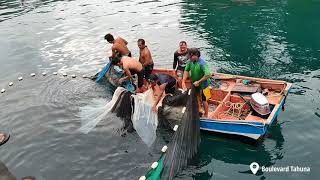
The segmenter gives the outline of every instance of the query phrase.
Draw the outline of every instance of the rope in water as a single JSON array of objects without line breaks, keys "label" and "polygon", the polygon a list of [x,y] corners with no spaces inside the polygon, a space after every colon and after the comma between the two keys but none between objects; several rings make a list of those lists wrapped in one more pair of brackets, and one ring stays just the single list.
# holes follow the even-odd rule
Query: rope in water
[{"label": "rope in water", "polygon": [[[8,83],[9,88],[10,87],[14,86],[14,82],[12,81]],[[1,94],[4,94],[7,90],[8,89],[2,88],[1,90]],[[23,76],[19,76],[18,79],[18,81],[22,81],[24,79]],[[61,73],[61,74],[63,77],[67,77],[69,75],[66,73]],[[60,74],[58,72],[57,72],[54,72],[51,74],[56,76]],[[32,73],[31,72],[30,77],[35,77],[36,75],[36,73]],[[76,78],[77,76],[76,74],[72,74],[70,75],[72,78]],[[42,72],[41,75],[43,76],[47,76],[47,72]],[[90,78],[86,75],[81,76],[84,78]]]}]

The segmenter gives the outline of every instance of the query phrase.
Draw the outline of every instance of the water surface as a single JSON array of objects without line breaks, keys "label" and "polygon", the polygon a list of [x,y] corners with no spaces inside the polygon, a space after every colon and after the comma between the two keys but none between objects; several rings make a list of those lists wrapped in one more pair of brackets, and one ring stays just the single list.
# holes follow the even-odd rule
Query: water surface
[{"label": "water surface", "polygon": [[[320,116],[320,20],[320,1],[276,0],[261,1],[249,0],[170,0],[148,1],[144,0],[112,1],[84,0],[63,1],[53,0],[0,0],[0,89],[7,88],[6,93],[0,95],[0,130],[11,133],[11,138],[8,143],[0,147],[1,161],[18,179],[27,175],[33,175],[40,179],[134,179],[144,174],[146,168],[160,156],[159,151],[166,140],[160,135],[154,146],[148,148],[135,133],[122,136],[117,130],[121,124],[119,119],[108,115],[91,133],[85,134],[78,131],[81,126],[79,114],[80,107],[88,105],[94,99],[110,99],[112,95],[109,88],[80,77],[85,74],[90,76],[103,67],[109,54],[110,45],[103,40],[103,36],[108,32],[127,39],[134,57],[138,57],[137,39],[144,38],[153,55],[156,67],[171,68],[173,59],[173,54],[181,40],[187,41],[190,47],[200,47],[202,55],[208,62],[212,71],[283,80],[294,83],[293,88],[287,100],[286,111],[282,112],[268,134],[267,138],[256,147],[237,140],[203,134],[199,154],[194,164],[181,173],[177,179],[315,179],[320,166],[319,154]],[[294,165],[311,167],[311,173],[258,173],[253,176],[249,170],[249,164],[254,161],[266,166],[283,166]],[[77,78],[50,75],[55,71],[60,73],[77,74]],[[28,77],[31,72],[38,73],[35,78]],[[13,87],[7,87],[10,80],[15,83]],[[20,76],[24,76],[23,82],[16,79]],[[47,72],[48,76],[40,76],[41,72]]]}]

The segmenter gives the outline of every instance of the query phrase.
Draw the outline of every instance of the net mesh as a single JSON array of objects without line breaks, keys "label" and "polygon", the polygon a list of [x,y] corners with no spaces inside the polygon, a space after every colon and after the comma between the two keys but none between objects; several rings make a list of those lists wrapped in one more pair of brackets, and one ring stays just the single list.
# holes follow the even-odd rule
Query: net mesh
[{"label": "net mesh", "polygon": [[161,179],[166,179],[170,180],[174,178],[178,173],[180,171],[186,167],[191,161],[197,153],[200,142],[200,132],[199,117],[199,113],[197,99],[195,95],[195,89],[193,86],[190,91],[186,106],[186,110],[183,114],[181,122],[178,129],[174,135],[172,142],[168,145],[169,149],[165,156],[164,164],[164,168]]}]

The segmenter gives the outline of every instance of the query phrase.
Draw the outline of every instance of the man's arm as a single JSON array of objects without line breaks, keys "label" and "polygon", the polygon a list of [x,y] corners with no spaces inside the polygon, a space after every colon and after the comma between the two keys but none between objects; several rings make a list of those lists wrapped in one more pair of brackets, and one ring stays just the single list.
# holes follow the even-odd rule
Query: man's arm
[{"label": "man's arm", "polygon": [[160,85],[160,92],[156,99],[152,108],[155,113],[156,111],[156,107],[162,97],[164,92],[165,92],[165,88],[167,84],[168,83],[163,83],[165,84]]},{"label": "man's arm", "polygon": [[176,51],[174,54],[173,68],[174,69],[176,69],[178,65],[178,59]]},{"label": "man's arm", "polygon": [[117,48],[115,44],[112,46],[112,56],[110,57],[114,58],[116,54],[117,50]]},{"label": "man's arm", "polygon": [[204,75],[199,81],[198,79],[199,83],[201,83],[209,79],[211,76],[210,74],[206,74],[208,75]]},{"label": "man's arm", "polygon": [[182,85],[182,89],[185,89],[183,90],[187,89],[185,82],[186,80],[189,76],[189,72],[185,70],[183,74]]},{"label": "man's arm", "polygon": [[128,79],[132,80],[132,76],[130,70],[126,68],[124,69],[126,76],[127,74]]}]

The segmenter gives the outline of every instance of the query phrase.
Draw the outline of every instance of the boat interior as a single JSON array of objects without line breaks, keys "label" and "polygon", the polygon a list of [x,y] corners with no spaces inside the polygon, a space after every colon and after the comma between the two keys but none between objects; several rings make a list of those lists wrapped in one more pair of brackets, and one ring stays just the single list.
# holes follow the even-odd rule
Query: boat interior
[{"label": "boat interior", "polygon": [[[211,80],[210,92],[211,96],[208,101],[209,105],[209,110],[208,117],[202,117],[203,119],[214,120],[226,120],[230,121],[253,122],[260,122],[266,124],[271,123],[272,119],[276,114],[278,109],[282,107],[281,103],[285,98],[291,85],[291,84],[284,81],[273,80],[231,75],[219,73],[213,73]],[[269,104],[270,111],[267,115],[262,115],[258,113],[251,108],[250,103],[251,95],[256,92],[261,92],[266,98]],[[167,74],[174,77],[178,80],[174,70],[160,69],[154,69],[152,73],[160,73]],[[178,88],[181,88],[181,81],[177,81]],[[187,86],[191,87],[191,82],[189,79],[187,82]]]}]

